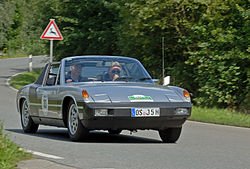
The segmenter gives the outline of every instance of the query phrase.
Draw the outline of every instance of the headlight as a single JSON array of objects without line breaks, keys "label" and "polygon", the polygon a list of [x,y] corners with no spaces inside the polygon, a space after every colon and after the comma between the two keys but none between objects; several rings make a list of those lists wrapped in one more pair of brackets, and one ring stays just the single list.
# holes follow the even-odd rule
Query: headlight
[{"label": "headlight", "polygon": [[108,110],[106,109],[95,109],[95,116],[108,116]]}]

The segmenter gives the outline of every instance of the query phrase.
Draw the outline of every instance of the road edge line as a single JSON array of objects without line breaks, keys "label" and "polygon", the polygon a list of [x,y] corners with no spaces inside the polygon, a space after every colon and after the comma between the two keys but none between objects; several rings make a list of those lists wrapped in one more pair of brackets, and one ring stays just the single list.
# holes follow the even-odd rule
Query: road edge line
[{"label": "road edge line", "polygon": [[36,151],[25,149],[21,148],[21,150],[26,151],[24,152],[30,153],[34,155],[47,158],[52,159],[54,159],[61,160],[65,158],[58,156],[44,153]]},{"label": "road edge line", "polygon": [[10,85],[9,81],[12,80],[10,79],[18,75],[24,73],[22,72],[19,73],[17,73],[11,76],[7,79],[5,85],[6,83],[6,87],[7,86],[11,89],[17,92],[19,90],[17,89],[16,89]]},{"label": "road edge line", "polygon": [[241,129],[250,130],[250,128],[246,127],[235,126],[229,125],[220,124],[212,123],[204,122],[189,120],[187,120],[187,122],[196,124],[200,124],[214,126],[221,127],[230,128],[234,128],[238,129],[236,128]]}]

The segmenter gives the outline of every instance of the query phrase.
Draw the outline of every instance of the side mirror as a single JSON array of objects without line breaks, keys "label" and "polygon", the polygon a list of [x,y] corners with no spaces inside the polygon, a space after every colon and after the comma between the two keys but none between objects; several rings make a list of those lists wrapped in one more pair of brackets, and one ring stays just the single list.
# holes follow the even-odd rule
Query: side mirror
[{"label": "side mirror", "polygon": [[165,78],[164,76],[163,82],[163,86],[169,85],[170,83],[170,76],[166,76]]}]

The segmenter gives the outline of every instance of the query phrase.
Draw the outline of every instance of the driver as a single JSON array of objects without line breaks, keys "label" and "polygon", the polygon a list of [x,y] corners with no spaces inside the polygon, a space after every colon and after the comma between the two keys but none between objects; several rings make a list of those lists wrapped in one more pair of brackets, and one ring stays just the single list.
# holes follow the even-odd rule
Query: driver
[{"label": "driver", "polygon": [[70,70],[69,75],[70,76],[66,77],[66,83],[75,82],[80,82],[81,80],[81,75],[80,77],[81,73],[81,68],[82,68],[80,64],[74,64],[70,66]]}]

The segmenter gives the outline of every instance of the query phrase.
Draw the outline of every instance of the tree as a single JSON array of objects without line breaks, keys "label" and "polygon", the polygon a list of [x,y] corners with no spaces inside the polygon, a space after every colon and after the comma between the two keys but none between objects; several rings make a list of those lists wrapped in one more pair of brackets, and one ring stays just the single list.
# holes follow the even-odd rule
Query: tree
[{"label": "tree", "polygon": [[116,16],[115,11],[110,11],[105,5],[106,1],[85,0],[81,1],[68,1],[61,4],[61,8],[64,10],[60,10],[59,15],[56,17],[59,22],[62,29],[62,33],[64,37],[64,41],[60,42],[56,47],[58,59],[67,56],[72,55],[95,54],[112,54],[116,49],[116,37],[114,34],[113,26],[116,22]]},{"label": "tree", "polygon": [[7,47],[8,40],[8,36],[7,35],[9,31],[11,26],[13,23],[13,18],[15,11],[15,5],[13,1],[9,1],[1,0],[0,3],[0,50],[2,50]]},{"label": "tree", "polygon": [[237,0],[239,1],[226,0],[228,1],[216,0],[218,1],[213,1],[204,3],[204,7],[199,9],[203,14],[200,19],[191,26],[192,33],[189,37],[191,43],[188,45],[190,50],[189,51],[190,56],[186,63],[195,67],[195,71],[193,75],[194,79],[194,83],[197,83],[198,87],[196,98],[195,100],[197,104],[209,106],[213,106],[215,105],[223,107],[238,108],[243,101],[249,91],[250,78],[249,77],[249,66],[250,61],[249,50],[249,36],[250,38],[249,23],[249,2]]}]

